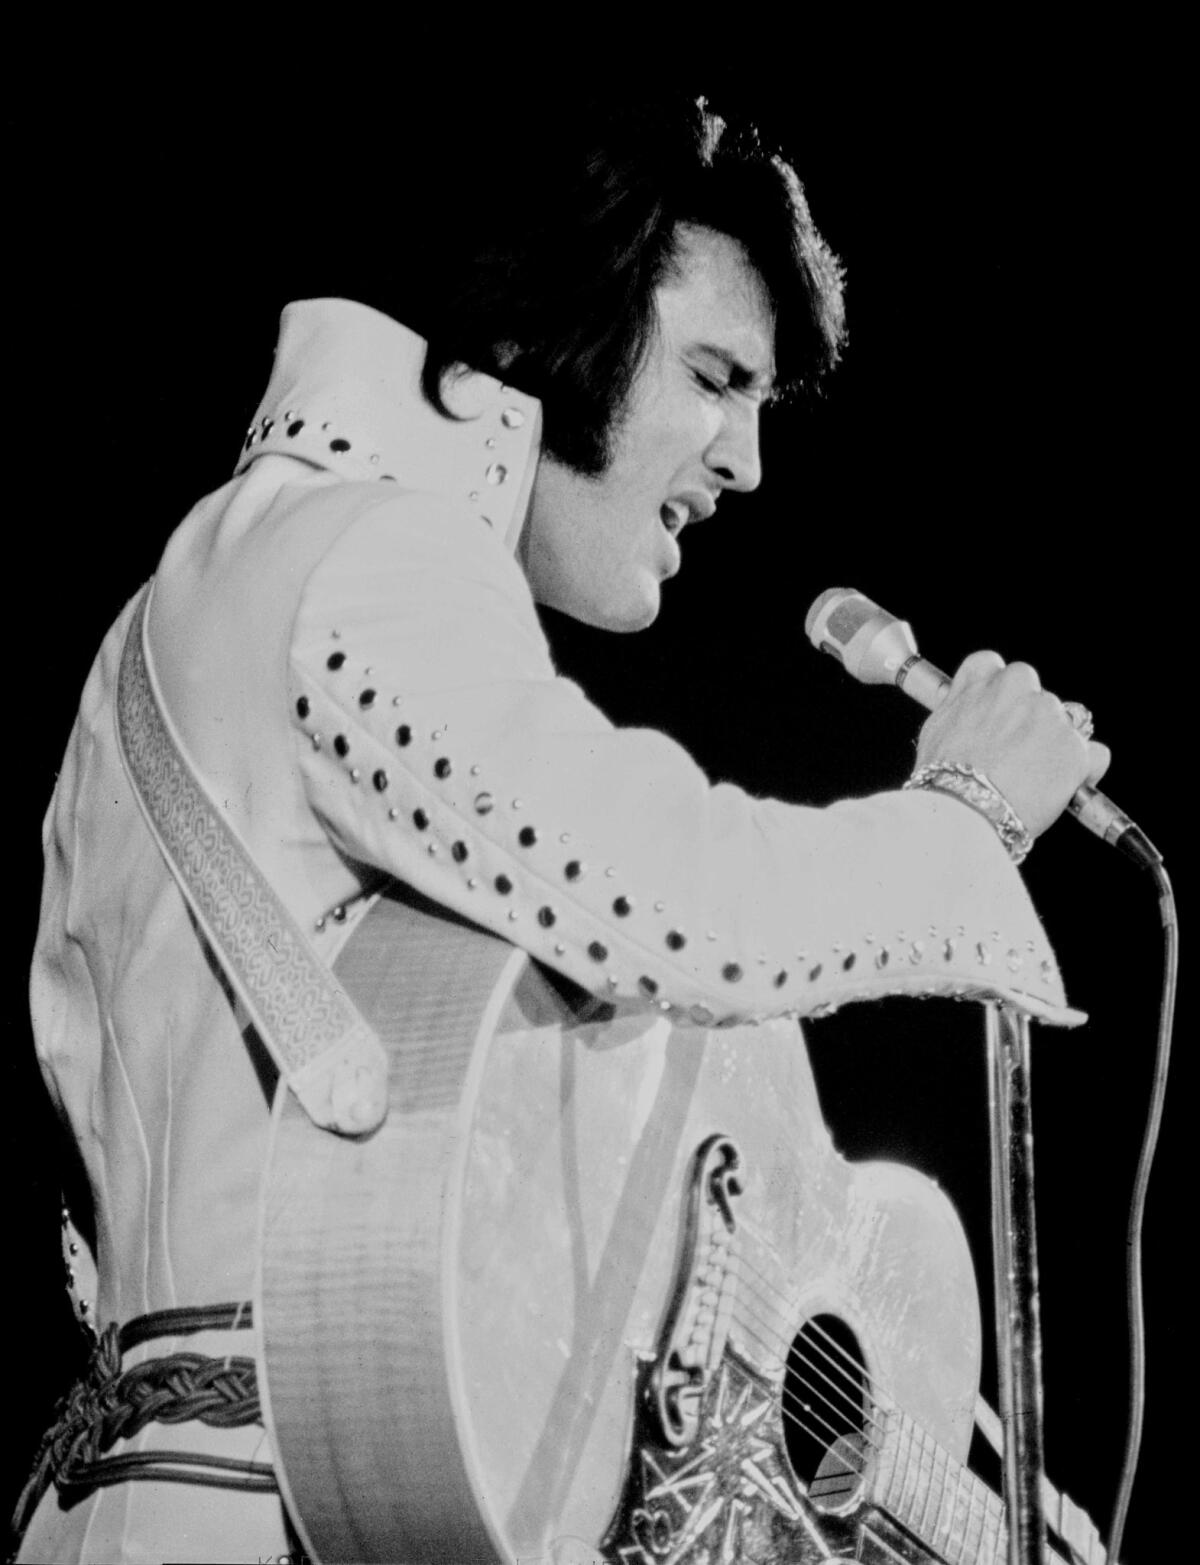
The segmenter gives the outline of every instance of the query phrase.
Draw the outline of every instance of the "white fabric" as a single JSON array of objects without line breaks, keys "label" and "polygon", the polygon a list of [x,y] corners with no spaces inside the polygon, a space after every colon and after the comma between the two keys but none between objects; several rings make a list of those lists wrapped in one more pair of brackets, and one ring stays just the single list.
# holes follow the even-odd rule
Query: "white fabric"
[{"label": "white fabric", "polygon": [[[171,539],[157,575],[148,635],[164,697],[195,764],[287,904],[331,961],[363,904],[341,922],[327,915],[391,873],[622,1005],[668,1004],[678,1017],[753,1018],[912,990],[1000,992],[1049,1020],[1072,1021],[1048,945],[1022,883],[987,823],[959,802],[928,793],[892,793],[819,810],[753,799],[733,786],[712,787],[679,746],[657,732],[616,730],[573,684],[557,677],[514,551],[537,458],[538,404],[479,375],[456,387],[457,422],[428,409],[417,388],[423,344],[403,327],[357,305],[326,301],[288,307],[274,375],[235,480],[199,504]],[[255,1210],[269,1121],[260,1050],[241,1025],[142,820],[117,756],[111,702],[128,608],[109,635],[91,672],[45,828],[46,880],[31,989],[36,1041],[48,1081],[78,1139],[96,1196],[100,1324],[163,1307],[249,1298],[253,1279]],[[126,1512],[123,1558],[185,1557],[176,1540]],[[185,1498],[221,1514],[227,1497],[201,1489]],[[279,1526],[277,1503],[257,1500],[266,1529]],[[87,1506],[127,1506],[121,1490]]]}]

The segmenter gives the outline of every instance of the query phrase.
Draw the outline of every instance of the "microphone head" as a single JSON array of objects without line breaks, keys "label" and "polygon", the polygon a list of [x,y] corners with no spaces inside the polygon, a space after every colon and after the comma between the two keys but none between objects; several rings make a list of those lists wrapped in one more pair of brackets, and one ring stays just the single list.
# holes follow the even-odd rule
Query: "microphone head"
[{"label": "microphone head", "polygon": [[867,683],[894,683],[907,662],[917,655],[916,643],[910,627],[853,589],[833,588],[825,591],[814,601],[806,616],[805,629],[814,646],[837,657],[853,677]]}]

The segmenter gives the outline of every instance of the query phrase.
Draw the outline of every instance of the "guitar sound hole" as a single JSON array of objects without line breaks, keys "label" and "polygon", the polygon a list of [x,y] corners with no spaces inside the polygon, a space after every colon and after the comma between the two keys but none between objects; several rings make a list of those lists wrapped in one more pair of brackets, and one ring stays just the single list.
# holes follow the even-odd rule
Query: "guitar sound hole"
[{"label": "guitar sound hole", "polygon": [[869,1452],[868,1425],[869,1418],[868,1379],[859,1342],[848,1326],[835,1316],[823,1314],[812,1317],[797,1334],[790,1348],[783,1386],[782,1409],[786,1451],[796,1476],[806,1489],[810,1500],[821,1510],[836,1511],[853,1505],[861,1489]]}]

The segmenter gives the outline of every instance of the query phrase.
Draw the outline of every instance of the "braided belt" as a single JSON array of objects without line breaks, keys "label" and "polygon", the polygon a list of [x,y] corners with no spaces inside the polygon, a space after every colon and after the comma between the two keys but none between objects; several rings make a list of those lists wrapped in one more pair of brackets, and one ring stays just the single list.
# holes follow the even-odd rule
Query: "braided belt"
[{"label": "braided belt", "polygon": [[242,1356],[218,1358],[192,1352],[174,1352],[122,1370],[123,1354],[155,1337],[188,1335],[201,1330],[252,1328],[252,1305],[245,1303],[161,1311],[135,1318],[123,1326],[109,1325],[99,1337],[84,1375],[58,1404],[54,1421],[39,1450],[32,1475],[20,1498],[13,1525],[18,1537],[52,1481],[66,1500],[77,1501],[97,1488],[134,1480],[170,1481],[262,1492],[278,1493],[272,1464],[197,1453],[153,1450],[110,1457],[104,1455],[117,1441],[135,1436],[148,1422],[175,1424],[194,1420],[223,1429],[262,1423],[254,1359]]}]

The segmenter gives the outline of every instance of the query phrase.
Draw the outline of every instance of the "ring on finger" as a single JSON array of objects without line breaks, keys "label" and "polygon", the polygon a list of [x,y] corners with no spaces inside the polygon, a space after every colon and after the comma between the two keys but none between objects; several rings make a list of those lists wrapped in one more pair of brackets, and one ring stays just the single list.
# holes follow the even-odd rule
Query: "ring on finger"
[{"label": "ring on finger", "polygon": [[1073,701],[1067,701],[1062,704],[1064,712],[1072,726],[1086,742],[1091,739],[1094,731],[1094,724],[1093,715],[1089,708],[1081,703]]}]

